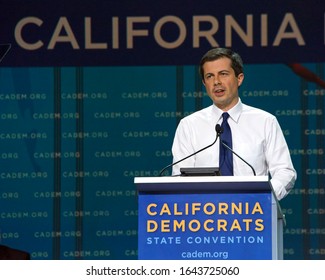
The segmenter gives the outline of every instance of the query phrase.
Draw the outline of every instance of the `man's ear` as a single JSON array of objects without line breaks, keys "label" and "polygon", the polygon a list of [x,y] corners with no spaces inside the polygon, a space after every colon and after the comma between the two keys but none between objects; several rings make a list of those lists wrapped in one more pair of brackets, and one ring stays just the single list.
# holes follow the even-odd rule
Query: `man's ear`
[{"label": "man's ear", "polygon": [[237,78],[238,82],[238,87],[240,87],[243,82],[244,78],[244,73],[240,73]]}]

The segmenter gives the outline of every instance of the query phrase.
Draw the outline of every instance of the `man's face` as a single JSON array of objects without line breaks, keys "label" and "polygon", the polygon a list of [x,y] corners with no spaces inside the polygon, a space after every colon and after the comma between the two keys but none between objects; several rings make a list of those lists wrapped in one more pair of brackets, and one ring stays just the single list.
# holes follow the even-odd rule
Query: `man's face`
[{"label": "man's face", "polygon": [[228,58],[221,58],[214,61],[209,61],[203,64],[204,78],[203,83],[209,96],[212,100],[215,105],[224,111],[226,111],[230,109],[237,104],[239,98],[238,93],[238,87],[241,85],[244,78],[244,73],[240,73],[237,78],[234,71],[231,67],[231,60]]}]

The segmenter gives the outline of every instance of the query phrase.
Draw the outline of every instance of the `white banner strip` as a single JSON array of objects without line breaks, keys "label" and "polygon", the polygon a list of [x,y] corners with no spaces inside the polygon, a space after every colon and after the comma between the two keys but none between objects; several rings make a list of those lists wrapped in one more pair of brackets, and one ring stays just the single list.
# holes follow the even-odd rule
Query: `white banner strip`
[{"label": "white banner strip", "polygon": [[87,261],[80,260],[74,261],[66,261],[0,261],[1,279],[12,279],[57,280],[66,279],[73,280],[112,279],[117,280],[121,279],[140,280],[146,279],[155,280],[161,279],[165,280],[186,279],[217,279],[240,279],[259,280],[266,277],[277,277],[277,279],[285,279],[285,277],[292,279],[296,277],[300,279],[319,279],[320,275],[324,275],[325,271],[324,261],[307,261],[303,260],[293,261],[273,261],[196,261],[145,261],[127,260]]}]

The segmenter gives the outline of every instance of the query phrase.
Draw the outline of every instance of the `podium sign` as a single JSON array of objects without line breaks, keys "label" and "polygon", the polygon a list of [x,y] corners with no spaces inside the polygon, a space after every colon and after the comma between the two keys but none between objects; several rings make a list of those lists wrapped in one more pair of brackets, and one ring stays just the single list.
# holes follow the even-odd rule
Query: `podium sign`
[{"label": "podium sign", "polygon": [[272,259],[277,257],[277,248],[274,243],[277,239],[274,227],[278,222],[274,220],[273,197],[267,178],[263,177],[244,178],[226,177],[163,177],[159,178],[134,178],[139,192],[138,251],[139,259],[162,260],[181,259],[206,259],[235,260]]}]

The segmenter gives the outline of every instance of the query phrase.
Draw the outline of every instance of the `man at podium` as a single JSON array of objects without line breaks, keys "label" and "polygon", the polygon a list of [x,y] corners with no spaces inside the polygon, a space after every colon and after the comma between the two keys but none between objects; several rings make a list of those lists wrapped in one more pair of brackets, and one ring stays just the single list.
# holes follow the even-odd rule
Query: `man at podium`
[{"label": "man at podium", "polygon": [[173,159],[173,175],[179,175],[182,167],[219,167],[222,176],[269,176],[276,196],[279,200],[285,197],[294,186],[297,174],[293,166],[289,151],[286,141],[276,117],[266,111],[243,104],[239,96],[239,89],[244,80],[243,62],[240,55],[229,49],[223,48],[215,48],[210,50],[202,57],[199,67],[201,78],[207,93],[212,101],[212,105],[183,118],[177,127],[172,147]]}]

